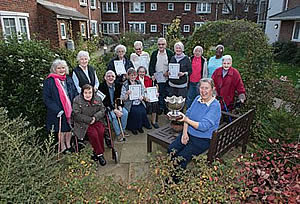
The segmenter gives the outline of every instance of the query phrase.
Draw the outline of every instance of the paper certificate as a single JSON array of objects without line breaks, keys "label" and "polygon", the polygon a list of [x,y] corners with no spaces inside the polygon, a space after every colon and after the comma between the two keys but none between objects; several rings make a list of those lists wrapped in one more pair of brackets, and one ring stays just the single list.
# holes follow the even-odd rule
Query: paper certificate
[{"label": "paper certificate", "polygon": [[176,63],[169,63],[169,74],[170,72],[169,78],[172,79],[179,79],[178,73],[179,73],[180,68],[180,64]]},{"label": "paper certificate", "polygon": [[140,56],[139,61],[140,59],[140,66],[142,66],[146,68],[147,70],[149,65],[149,60],[147,56]]},{"label": "paper certificate", "polygon": [[140,98],[141,96],[141,88],[142,88],[140,84],[138,85],[129,85],[129,89],[131,92],[130,96],[129,94],[129,99],[132,100],[136,100]]},{"label": "paper certificate", "polygon": [[151,102],[156,102],[158,101],[157,92],[157,88],[155,87],[149,87],[145,90],[147,90],[147,97],[150,101]]},{"label": "paper certificate", "polygon": [[155,72],[154,74],[155,80],[156,78],[157,83],[165,83],[166,81],[166,77],[163,76],[163,72]]},{"label": "paper certificate", "polygon": [[117,75],[127,74],[126,73],[126,72],[124,64],[122,60],[115,60],[114,63],[115,68]]},{"label": "paper certificate", "polygon": [[102,102],[105,98],[107,96],[101,92],[102,91],[97,90],[97,95],[101,98]]}]

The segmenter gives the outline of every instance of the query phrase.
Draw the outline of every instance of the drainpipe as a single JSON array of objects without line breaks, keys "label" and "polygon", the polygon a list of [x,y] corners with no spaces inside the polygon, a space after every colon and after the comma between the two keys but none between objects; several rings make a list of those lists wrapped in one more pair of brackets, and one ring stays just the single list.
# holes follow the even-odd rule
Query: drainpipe
[{"label": "drainpipe", "polygon": [[126,30],[125,27],[126,26],[125,19],[125,0],[122,0],[122,8],[123,16],[122,14],[123,20],[123,32],[124,34]]},{"label": "drainpipe", "polygon": [[218,13],[219,1],[218,1],[216,6],[216,10],[215,19],[217,22],[218,18]]},{"label": "drainpipe", "polygon": [[91,16],[90,5],[89,0],[87,0],[88,14],[88,21],[87,25],[88,25],[87,33],[88,39],[90,39],[90,35],[91,25]]}]

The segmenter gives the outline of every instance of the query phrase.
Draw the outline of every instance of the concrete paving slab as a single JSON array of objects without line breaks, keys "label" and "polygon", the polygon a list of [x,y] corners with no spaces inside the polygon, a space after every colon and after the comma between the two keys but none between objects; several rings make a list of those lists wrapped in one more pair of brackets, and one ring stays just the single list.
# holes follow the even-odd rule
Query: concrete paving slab
[{"label": "concrete paving slab", "polygon": [[122,153],[120,159],[120,163],[141,162],[145,162],[148,161],[147,156],[147,147],[146,143],[124,143],[122,149]]},{"label": "concrete paving slab", "polygon": [[145,177],[149,170],[149,163],[140,162],[138,163],[130,163],[129,168],[129,182],[132,182],[144,177]]},{"label": "concrete paving slab", "polygon": [[100,166],[99,165],[98,172],[99,175],[112,176],[112,178],[116,181],[122,180],[123,181],[128,181],[129,179],[129,163],[125,164],[126,163],[121,164],[109,163],[104,167]]}]

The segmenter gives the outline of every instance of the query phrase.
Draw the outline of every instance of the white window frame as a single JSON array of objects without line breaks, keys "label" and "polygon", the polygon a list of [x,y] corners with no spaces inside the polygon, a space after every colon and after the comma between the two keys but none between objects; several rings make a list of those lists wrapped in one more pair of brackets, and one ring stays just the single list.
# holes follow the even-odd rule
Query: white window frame
[{"label": "white window frame", "polygon": [[[142,22],[130,21],[132,22],[128,22],[129,26],[129,31],[134,32],[138,32],[144,34],[146,33],[146,22]],[[138,29],[137,31],[137,24],[140,28],[143,23],[144,27],[144,31],[143,32],[140,30]],[[133,30],[132,27],[135,27]]]},{"label": "white window frame", "polygon": [[247,5],[249,4],[245,5],[244,10],[244,12],[247,12],[245,13],[249,12],[249,5]]},{"label": "white window frame", "polygon": [[[96,0],[90,0],[90,8],[92,9],[96,9],[97,8],[96,4]],[[92,2],[94,2],[94,5],[92,7]]]},{"label": "white window frame", "polygon": [[[222,10],[222,14],[229,14],[230,12],[225,3],[223,3]],[[232,4],[228,3],[228,5],[231,9],[232,11]]]},{"label": "white window frame", "polygon": [[187,33],[190,32],[190,25],[183,25],[183,32]]},{"label": "white window frame", "polygon": [[[102,12],[105,13],[118,13],[118,6],[117,2],[102,2]],[[116,9],[114,11],[114,4],[115,6]],[[110,6],[110,11],[109,9]]]},{"label": "white window frame", "polygon": [[[96,36],[98,36],[98,25],[96,20],[90,20],[91,32],[90,30],[91,35]],[[93,26],[94,25],[95,25],[94,29],[95,27],[95,33],[93,33],[93,28],[92,30]]]},{"label": "white window frame", "polygon": [[[102,22],[102,28],[103,34],[119,34],[120,32],[120,22],[118,21],[106,21]],[[115,26],[116,24],[118,27],[118,31],[116,31]],[[112,30],[109,29],[109,25],[111,25]],[[104,27],[106,24],[107,28],[105,30]]]},{"label": "white window frame", "polygon": [[196,30],[196,29],[201,27],[205,22],[194,22],[194,26],[195,26],[194,30]]},{"label": "white window frame", "polygon": [[80,7],[81,6],[87,6],[87,0],[79,0]]},{"label": "white window frame", "polygon": [[60,35],[62,40],[63,40],[67,39],[66,26],[66,24],[64,23],[60,23]]},{"label": "white window frame", "polygon": [[151,24],[150,27],[150,32],[154,33],[157,32],[157,25],[153,24]]},{"label": "white window frame", "polygon": [[156,11],[157,9],[157,3],[151,3],[150,6],[150,10],[152,11]]},{"label": "white window frame", "polygon": [[[198,14],[202,13],[200,14],[205,13],[211,13],[211,7],[212,7],[211,3],[197,3],[196,8],[196,13]],[[205,9],[202,8],[205,7]]]},{"label": "white window frame", "polygon": [[184,11],[191,11],[191,3],[185,3],[184,6]]},{"label": "white window frame", "polygon": [[23,38],[22,37],[21,29],[20,20],[21,19],[25,20],[26,31],[27,35],[27,39],[30,39],[30,33],[28,21],[29,15],[29,13],[14,12],[6,11],[0,11],[1,22],[2,28],[2,32],[4,36],[8,36],[5,32],[4,18],[5,19],[7,18],[14,19],[16,27],[16,33],[19,39]]},{"label": "white window frame", "polygon": [[[299,42],[300,42],[300,21],[295,21],[294,24],[293,29],[292,40],[290,41]],[[296,26],[298,22],[299,24],[298,38],[294,38],[294,37],[296,30]]]},{"label": "white window frame", "polygon": [[174,9],[174,3],[168,3],[168,11],[173,11]]},{"label": "white window frame", "polygon": [[85,38],[86,34],[86,24],[85,23],[81,23],[80,26],[80,30],[81,36],[84,36]]},{"label": "white window frame", "polygon": [[129,4],[130,10],[129,8],[130,12],[131,13],[145,13],[145,3],[143,2],[130,2],[130,6]]}]

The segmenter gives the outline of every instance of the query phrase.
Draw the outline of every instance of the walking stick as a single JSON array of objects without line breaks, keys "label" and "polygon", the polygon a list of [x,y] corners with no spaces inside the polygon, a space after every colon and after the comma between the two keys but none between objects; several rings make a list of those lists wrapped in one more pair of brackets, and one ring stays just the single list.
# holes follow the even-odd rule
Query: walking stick
[{"label": "walking stick", "polygon": [[[116,119],[117,118],[120,129],[121,130],[122,138],[123,141],[127,141],[126,140],[123,130],[121,122],[119,117],[116,115]],[[119,110],[118,107],[118,101],[120,101],[120,106],[123,102],[121,98],[117,98],[115,101],[115,109]]]},{"label": "walking stick", "polygon": [[62,118],[60,115],[59,120],[59,124],[58,139],[58,160],[59,158],[59,154],[61,150],[61,133],[62,135],[61,130],[61,126]]}]

